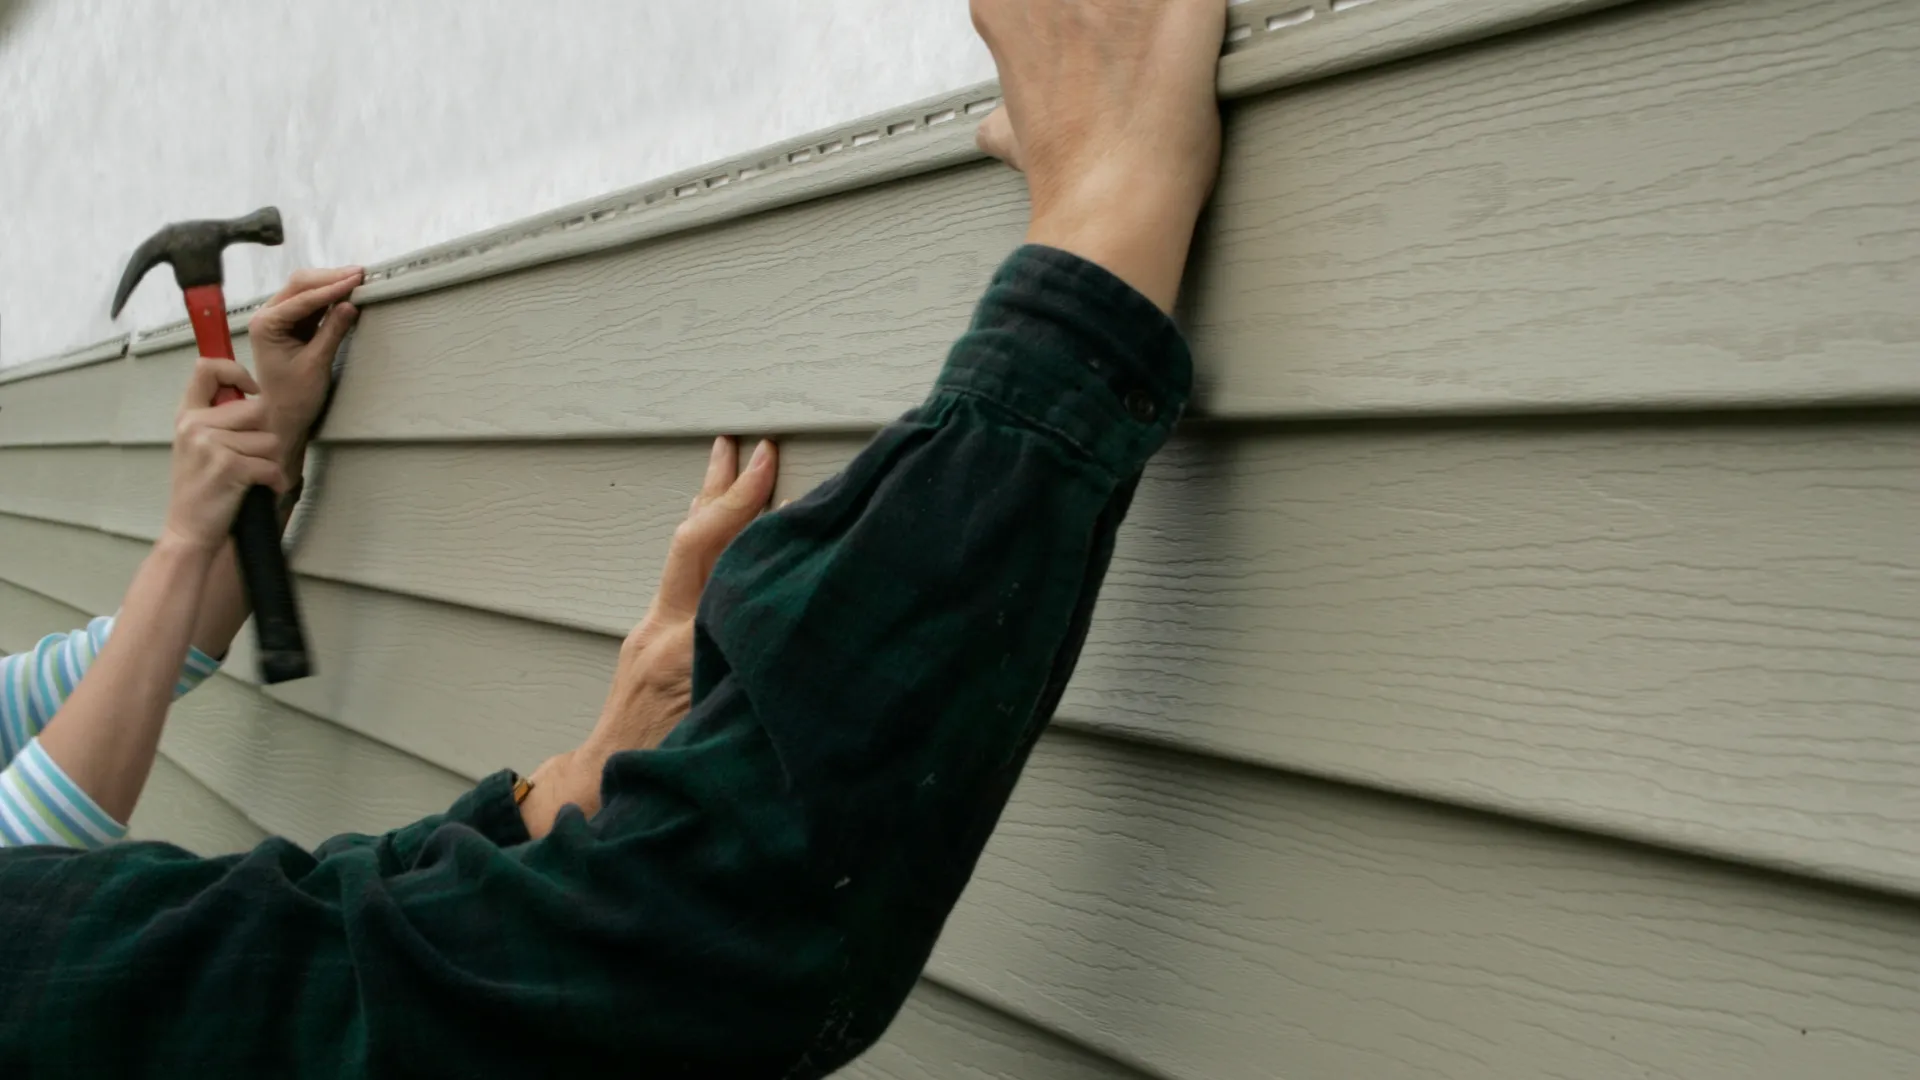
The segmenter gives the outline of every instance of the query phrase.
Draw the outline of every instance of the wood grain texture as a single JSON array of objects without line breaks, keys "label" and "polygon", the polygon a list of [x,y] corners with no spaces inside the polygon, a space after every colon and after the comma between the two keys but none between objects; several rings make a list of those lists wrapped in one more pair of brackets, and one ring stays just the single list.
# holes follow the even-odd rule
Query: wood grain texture
[{"label": "wood grain texture", "polygon": [[113,438],[125,359],[114,359],[61,370],[0,384],[0,446],[20,446],[105,443]]},{"label": "wood grain texture", "polygon": [[[1920,290],[1920,187],[1910,182],[1920,150],[1920,82],[1904,77],[1920,47],[1920,13],[1896,0],[1807,5],[1790,0],[1651,4],[1264,96],[1232,111],[1225,175],[1192,272],[1188,319],[1199,356],[1200,413],[1227,417],[1697,407],[1920,397],[1920,320],[1908,300]],[[992,165],[971,165],[735,221],[704,231],[369,308],[328,434],[346,440],[596,436],[873,427],[917,401],[994,265],[1021,237],[1026,206],[1019,178]]]},{"label": "wood grain texture", "polygon": [[162,754],[155,761],[143,793],[129,823],[129,836],[136,840],[164,841],[204,856],[210,856],[245,851],[265,840],[268,834]]},{"label": "wood grain texture", "polygon": [[[25,446],[0,448],[0,513],[37,518],[77,525],[101,527],[117,502],[112,493],[118,484],[122,451],[110,445],[83,446]],[[166,491],[166,451],[161,451],[160,505],[149,513],[156,525],[163,519]]]},{"label": "wood grain texture", "polygon": [[529,772],[547,757],[576,747],[591,729],[612,681],[620,640],[305,577],[299,581],[311,646],[317,659],[314,677],[269,688],[269,696],[429,760],[454,773],[477,779],[504,767]]},{"label": "wood grain texture", "polygon": [[1801,1080],[1814,1076],[1897,1077],[1920,1072],[1920,908],[1410,801],[1056,731],[1042,741],[928,969],[944,982],[1165,1076],[1195,1080],[1537,1077],[1606,1080],[1627,1076],[1685,1076],[1692,1080]]},{"label": "wood grain texture", "polygon": [[[1745,420],[1196,430],[1151,465],[1121,542],[1077,677],[1062,708],[1065,722],[1486,808],[1890,888],[1920,889],[1920,801],[1912,795],[1920,752],[1903,733],[1920,688],[1920,570],[1908,538],[1920,531],[1920,430],[1909,416],[1815,420],[1756,415]],[[341,447],[298,565],[304,572],[619,636],[649,601],[670,532],[684,510],[705,444],[666,443]],[[834,470],[859,442],[789,440],[782,488],[796,492]],[[419,626],[425,615],[374,619]]]},{"label": "wood grain texture", "polygon": [[27,588],[88,615],[110,614],[118,609],[126,588],[146,553],[149,545],[90,529],[0,513],[0,579]]},{"label": "wood grain texture", "polygon": [[167,754],[198,779],[268,831],[309,847],[342,832],[377,834],[443,811],[473,784],[467,778],[266,697],[258,689],[219,674],[175,705],[161,746]]},{"label": "wood grain texture", "polygon": [[1084,1050],[932,982],[922,981],[879,1043],[837,1075],[862,1080],[1146,1080],[1142,1074]]},{"label": "wood grain texture", "polygon": [[[443,810],[471,785],[469,779],[265,696],[259,689],[223,674],[214,676],[172,707],[161,750],[192,776],[262,828],[309,846],[342,831],[379,832]],[[139,543],[92,532],[99,542],[82,541],[83,529],[0,517],[0,650],[20,651],[46,634],[83,626],[92,615],[113,611],[74,598],[123,590],[128,574],[116,576],[114,548],[141,550]],[[79,548],[77,558],[31,562],[14,558],[23,545],[28,552]],[[89,568],[91,577],[77,579],[66,572],[77,565]]]}]

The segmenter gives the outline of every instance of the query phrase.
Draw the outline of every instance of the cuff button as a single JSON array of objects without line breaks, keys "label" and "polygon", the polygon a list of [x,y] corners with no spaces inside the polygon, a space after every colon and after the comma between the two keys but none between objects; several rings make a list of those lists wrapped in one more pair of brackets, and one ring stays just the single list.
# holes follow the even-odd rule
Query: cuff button
[{"label": "cuff button", "polygon": [[1126,395],[1123,403],[1129,414],[1137,421],[1144,423],[1152,423],[1158,415],[1158,406],[1152,395],[1143,390],[1135,389]]}]

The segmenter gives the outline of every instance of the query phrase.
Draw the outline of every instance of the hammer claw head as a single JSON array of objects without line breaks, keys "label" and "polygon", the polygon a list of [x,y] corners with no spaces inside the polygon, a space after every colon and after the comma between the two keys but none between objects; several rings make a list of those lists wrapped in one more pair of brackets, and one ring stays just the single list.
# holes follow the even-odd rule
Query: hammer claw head
[{"label": "hammer claw head", "polygon": [[245,242],[277,247],[284,240],[282,220],[277,208],[266,207],[236,219],[191,221],[168,224],[141,244],[128,262],[112,302],[111,315],[117,318],[135,288],[150,269],[161,262],[171,263],[181,288],[223,283],[222,252],[228,244]]}]

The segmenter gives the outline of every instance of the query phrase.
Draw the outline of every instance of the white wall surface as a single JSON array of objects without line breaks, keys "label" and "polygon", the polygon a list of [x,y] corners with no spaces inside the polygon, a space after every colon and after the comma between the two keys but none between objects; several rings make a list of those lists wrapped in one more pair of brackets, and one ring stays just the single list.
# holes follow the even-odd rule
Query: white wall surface
[{"label": "white wall surface", "polygon": [[268,0],[0,0],[0,365],[19,363],[136,328],[179,319],[179,293],[164,269],[153,273],[117,324],[106,318],[113,287],[134,245],[169,219],[236,215],[270,203],[281,207],[288,227],[285,247],[229,249],[228,296],[236,301],[268,291],[295,265],[368,263],[992,76],[991,60],[971,30],[965,0],[400,0],[383,4]]}]

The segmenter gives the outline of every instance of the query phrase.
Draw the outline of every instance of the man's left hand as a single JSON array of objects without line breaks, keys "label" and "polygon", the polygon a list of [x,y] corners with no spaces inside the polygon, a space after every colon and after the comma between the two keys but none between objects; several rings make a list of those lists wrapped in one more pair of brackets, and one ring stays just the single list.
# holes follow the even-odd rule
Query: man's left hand
[{"label": "man's left hand", "polygon": [[286,448],[290,475],[296,475],[309,433],[328,395],[334,354],[359,313],[345,298],[363,281],[364,273],[358,266],[328,269],[300,269],[293,274],[285,287],[254,314],[249,324],[255,374],[270,413],[269,424]]}]

